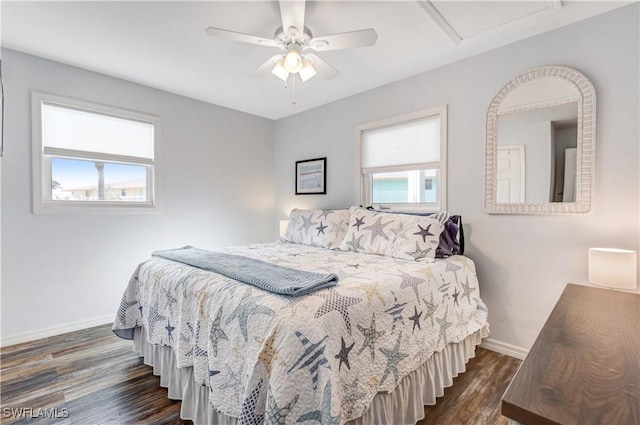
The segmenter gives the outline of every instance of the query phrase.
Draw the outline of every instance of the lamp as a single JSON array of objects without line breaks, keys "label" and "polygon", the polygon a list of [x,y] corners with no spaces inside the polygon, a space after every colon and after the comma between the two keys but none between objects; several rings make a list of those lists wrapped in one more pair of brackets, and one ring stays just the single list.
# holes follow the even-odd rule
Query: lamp
[{"label": "lamp", "polygon": [[317,74],[316,70],[307,59],[303,58],[298,50],[292,47],[282,58],[277,61],[271,72],[274,75],[286,83],[287,80],[290,74],[295,74],[299,73],[301,80],[305,82]]},{"label": "lamp", "polygon": [[610,248],[590,248],[588,256],[588,281],[596,285],[620,289],[634,289],[637,285],[637,260],[636,251]]},{"label": "lamp", "polygon": [[300,71],[299,72],[300,77],[303,82],[305,82],[317,74],[317,72],[313,66],[305,59],[303,59],[302,62],[302,67]]},{"label": "lamp", "polygon": [[284,58],[284,68],[290,73],[298,73],[302,68],[302,58],[300,54],[297,49],[291,48],[287,53]]},{"label": "lamp", "polygon": [[289,74],[284,65],[284,58],[281,58],[276,64],[272,70],[272,74],[279,78],[285,82],[287,81]]},{"label": "lamp", "polygon": [[288,226],[289,220],[280,220],[279,223],[279,236],[282,238],[284,238],[286,234],[286,231]]}]

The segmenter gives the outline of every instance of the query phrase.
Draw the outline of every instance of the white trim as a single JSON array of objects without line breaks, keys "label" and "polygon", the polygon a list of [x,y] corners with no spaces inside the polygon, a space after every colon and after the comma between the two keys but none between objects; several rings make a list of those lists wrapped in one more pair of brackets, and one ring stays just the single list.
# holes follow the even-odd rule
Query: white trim
[{"label": "white trim", "polygon": [[447,104],[416,111],[409,113],[362,124],[357,127],[357,134],[359,139],[362,132],[373,129],[390,126],[395,124],[413,121],[428,118],[428,117],[446,114],[447,110]]},{"label": "white trim", "polygon": [[430,163],[420,163],[404,165],[396,166],[387,166],[366,168],[362,168],[361,171],[363,175],[368,174],[384,173],[399,172],[419,170],[440,169],[440,162],[432,162]]},{"label": "white trim", "polygon": [[500,341],[489,338],[484,338],[479,346],[491,351],[506,355],[522,360],[525,358],[528,353],[528,350],[517,346]]},{"label": "white trim", "polygon": [[416,2],[453,43],[457,45],[467,44],[491,37],[503,32],[526,25],[552,13],[556,12],[563,7],[562,0],[547,0],[546,7],[532,13],[518,17],[493,27],[476,33],[466,37],[461,36],[453,27],[447,18],[442,15],[435,5],[430,0],[415,0]]},{"label": "white trim", "polygon": [[146,165],[153,166],[153,159],[147,158],[129,156],[112,154],[107,154],[96,152],[47,147],[43,147],[43,155],[53,156],[61,158],[71,158],[85,160],[91,160],[115,163],[134,164]]},{"label": "white trim", "polygon": [[451,40],[454,44],[458,45],[464,40],[458,33],[451,25],[448,20],[444,17],[432,3],[431,1],[425,0],[415,0],[418,4],[432,19],[437,25]]},{"label": "white trim", "polygon": [[[448,160],[447,155],[448,133],[448,105],[442,105],[359,125],[356,128],[355,146],[356,172],[356,204],[365,205],[371,205],[369,195],[363,193],[363,179],[368,177],[364,171],[381,170],[387,167],[379,167],[363,170],[361,162],[362,144],[362,137],[364,133],[370,130],[388,127],[395,125],[437,116],[439,118],[440,144],[439,178],[438,182],[439,186],[438,190],[439,200],[438,204],[392,204],[400,206],[397,209],[404,209],[408,207],[413,210],[430,211],[445,211],[447,207],[447,166]],[[396,166],[387,168],[391,171],[399,170],[403,166]],[[420,166],[412,166],[411,169],[420,169]],[[426,168],[434,168],[430,162]]]},{"label": "white trim", "polygon": [[91,214],[158,214],[157,206],[150,203],[128,201],[112,202],[90,201],[50,201],[44,200],[39,207],[40,209],[34,213],[41,214],[70,214],[74,213]]},{"label": "white trim", "polygon": [[482,31],[462,39],[461,44],[475,43],[496,35],[524,27],[533,22],[541,20],[545,16],[558,12],[562,6],[561,2],[559,7],[551,7],[550,3],[548,3],[547,7],[527,15],[521,16],[492,28]]},{"label": "white trim", "polygon": [[361,157],[362,149],[361,144],[362,130],[358,127],[356,127],[354,141],[355,139],[355,162],[354,166],[355,174],[355,198],[353,204],[356,205],[362,205],[362,200],[363,178],[367,178],[367,176],[363,177],[362,173],[361,162]]},{"label": "white trim", "polygon": [[45,104],[64,107],[78,110],[91,112],[103,115],[107,115],[132,121],[139,121],[145,123],[149,123],[156,124],[159,119],[157,116],[151,115],[144,113],[133,111],[76,99],[59,96],[41,92],[34,91],[32,94],[32,99],[35,98]]},{"label": "white trim", "polygon": [[6,337],[2,337],[0,340],[0,347],[4,347],[58,335],[85,329],[100,325],[108,324],[113,322],[114,316],[115,315],[111,314],[110,315],[100,316],[85,320],[75,322],[71,322],[61,325],[51,327],[39,330],[22,333]]},{"label": "white trim", "polygon": [[[40,92],[32,91],[31,95],[32,129],[32,210],[34,214],[51,213],[114,213],[118,214],[139,213],[158,213],[158,181],[161,173],[160,166],[160,118],[156,116],[109,106],[97,104],[75,99],[67,98]],[[153,128],[154,148],[153,159],[144,159],[118,155],[111,155],[88,152],[83,159],[96,159],[108,162],[121,162],[145,165],[153,170],[147,173],[147,190],[148,202],[97,201],[64,201],[48,199],[45,193],[45,189],[50,183],[50,161],[46,160],[45,151],[42,140],[42,104],[56,105],[134,121],[139,121],[152,124]],[[65,157],[80,157],[86,152],[63,149],[47,148],[47,154]]]},{"label": "white trim", "polygon": [[558,9],[562,8],[562,0],[548,0],[549,8],[554,9]]},{"label": "white trim", "polygon": [[580,100],[580,98],[576,96],[571,97],[557,98],[551,100],[539,101],[527,104],[524,104],[509,108],[503,109],[501,108],[497,113],[499,117],[518,113],[536,110],[545,108],[565,105],[575,103],[577,104]]},{"label": "white trim", "polygon": [[448,200],[447,196],[448,188],[448,105],[444,104],[438,108],[441,110],[440,115],[440,169],[439,175],[440,179],[439,206],[441,211],[445,211],[448,210]]}]

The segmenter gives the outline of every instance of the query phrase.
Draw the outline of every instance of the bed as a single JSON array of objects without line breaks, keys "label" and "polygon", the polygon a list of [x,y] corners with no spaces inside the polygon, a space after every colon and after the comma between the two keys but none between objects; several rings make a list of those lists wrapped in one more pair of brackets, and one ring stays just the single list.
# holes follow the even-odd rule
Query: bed
[{"label": "bed", "polygon": [[161,378],[161,385],[169,388],[169,397],[182,400],[181,416],[198,424],[208,423],[273,424],[414,423],[422,417],[424,404],[432,404],[463,368],[482,338],[488,335],[487,310],[481,298],[473,260],[459,254],[435,259],[449,217],[385,215],[359,208],[327,212],[320,210],[292,210],[286,240],[219,250],[224,253],[311,272],[336,274],[337,285],[296,297],[279,295],[210,271],[157,256],[138,266],[126,289],[112,329],[118,336],[134,340],[134,347]]}]

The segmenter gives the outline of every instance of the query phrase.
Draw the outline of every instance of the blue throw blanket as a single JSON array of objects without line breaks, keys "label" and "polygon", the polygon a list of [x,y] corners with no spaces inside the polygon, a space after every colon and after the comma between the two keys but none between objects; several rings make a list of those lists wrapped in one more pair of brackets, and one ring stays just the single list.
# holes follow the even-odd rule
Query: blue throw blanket
[{"label": "blue throw blanket", "polygon": [[293,269],[242,256],[208,251],[189,246],[172,250],[156,251],[152,255],[200,268],[209,271],[215,272],[273,293],[295,297],[336,285],[339,278],[334,274],[323,274]]}]

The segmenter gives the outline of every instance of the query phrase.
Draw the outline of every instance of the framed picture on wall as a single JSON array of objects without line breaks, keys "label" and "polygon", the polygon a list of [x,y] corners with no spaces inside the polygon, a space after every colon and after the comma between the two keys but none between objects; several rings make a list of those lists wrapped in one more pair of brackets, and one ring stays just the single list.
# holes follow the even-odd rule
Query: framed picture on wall
[{"label": "framed picture on wall", "polygon": [[326,194],[326,157],[324,158],[320,158],[298,161],[296,163],[296,195],[309,194]]}]

